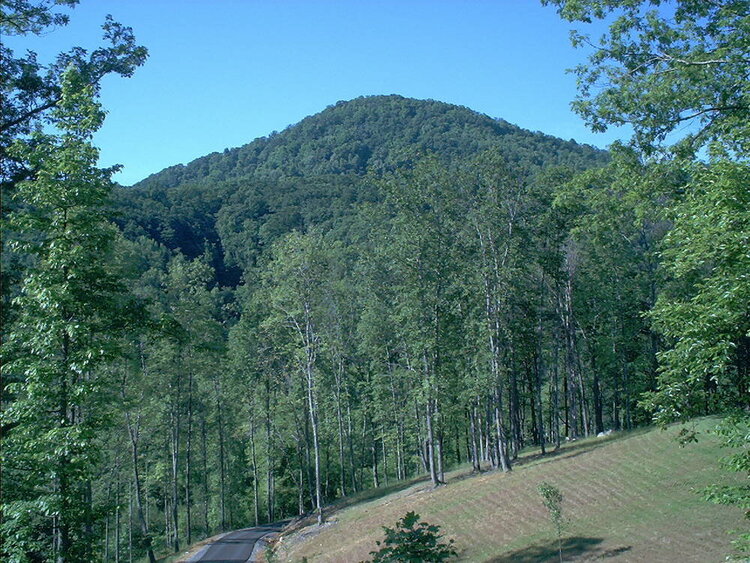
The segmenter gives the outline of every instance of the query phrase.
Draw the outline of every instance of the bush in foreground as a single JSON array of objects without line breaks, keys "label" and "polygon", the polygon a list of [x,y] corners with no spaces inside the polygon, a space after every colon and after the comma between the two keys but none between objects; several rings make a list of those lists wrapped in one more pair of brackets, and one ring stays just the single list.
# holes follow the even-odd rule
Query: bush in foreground
[{"label": "bush in foreground", "polygon": [[431,525],[426,522],[419,522],[420,515],[410,510],[398,523],[395,528],[383,527],[386,537],[383,542],[376,542],[380,549],[369,553],[373,556],[373,563],[390,562],[441,562],[457,555],[452,538],[447,544],[441,542],[442,536],[439,532],[440,528],[436,525]]}]

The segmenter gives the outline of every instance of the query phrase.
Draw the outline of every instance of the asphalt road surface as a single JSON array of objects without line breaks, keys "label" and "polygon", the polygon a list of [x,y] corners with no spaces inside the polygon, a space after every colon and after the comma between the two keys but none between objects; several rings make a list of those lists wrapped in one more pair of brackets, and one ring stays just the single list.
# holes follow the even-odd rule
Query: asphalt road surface
[{"label": "asphalt road surface", "polygon": [[204,548],[188,561],[192,562],[213,563],[235,563],[248,561],[258,540],[267,534],[280,531],[288,521],[284,521],[253,528],[249,528],[228,533],[215,542]]}]

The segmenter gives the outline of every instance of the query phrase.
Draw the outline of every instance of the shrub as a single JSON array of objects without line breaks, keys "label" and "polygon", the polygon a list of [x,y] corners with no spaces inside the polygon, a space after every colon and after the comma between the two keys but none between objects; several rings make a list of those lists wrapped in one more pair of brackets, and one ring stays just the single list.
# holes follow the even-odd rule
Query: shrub
[{"label": "shrub", "polygon": [[426,522],[419,522],[420,515],[410,510],[397,524],[395,528],[383,527],[386,536],[383,542],[376,542],[380,549],[371,553],[374,563],[385,562],[437,562],[444,561],[457,555],[452,538],[447,544],[440,541],[443,536],[439,534],[439,526],[431,525]]}]

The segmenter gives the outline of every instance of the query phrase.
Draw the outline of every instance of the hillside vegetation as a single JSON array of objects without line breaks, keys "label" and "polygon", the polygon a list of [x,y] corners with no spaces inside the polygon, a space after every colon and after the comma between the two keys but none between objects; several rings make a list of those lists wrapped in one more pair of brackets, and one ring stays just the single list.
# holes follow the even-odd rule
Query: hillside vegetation
[{"label": "hillside vegetation", "polygon": [[[551,538],[535,487],[542,479],[560,487],[565,497],[570,550],[649,561],[718,558],[727,545],[723,531],[740,526],[739,512],[706,505],[693,490],[726,479],[713,463],[720,453],[712,440],[680,449],[664,434],[649,432],[608,443],[583,441],[609,428],[618,432],[710,415],[725,416],[724,439],[736,449],[730,467],[747,478],[750,467],[750,98],[747,85],[748,0],[645,2],[545,0],[572,22],[606,18],[613,24],[577,72],[581,96],[573,105],[596,130],[629,123],[633,142],[603,151],[528,131],[457,105],[377,95],[337,104],[275,135],[156,174],[131,188],[114,187],[111,169],[99,169],[93,139],[107,114],[98,103],[99,80],[111,71],[128,76],[146,59],[131,30],[109,20],[104,29],[107,47],[90,53],[76,48],[49,67],[3,47],[0,68],[9,101],[0,108],[3,203],[2,324],[0,560],[72,562],[147,557],[232,529],[308,513],[325,525],[329,503],[385,493],[394,483],[429,475],[432,494],[424,486],[345,513],[303,549],[356,561],[373,548],[378,529],[414,509],[455,535],[466,559],[528,558],[547,551]],[[67,19],[56,8],[76,1],[11,1],[0,32],[41,34]],[[750,508],[750,487],[715,489],[714,501]],[[503,470],[460,481],[455,467]]]},{"label": "hillside vegetation", "polygon": [[394,95],[365,97],[340,102],[278,133],[255,140],[244,146],[206,155],[185,165],[175,165],[115,193],[119,211],[117,222],[129,237],[145,235],[192,258],[202,255],[207,245],[212,249],[212,264],[224,285],[235,285],[243,270],[255,265],[260,255],[276,240],[291,231],[317,228],[327,231],[338,228],[335,238],[347,238],[347,225],[362,203],[383,200],[372,179],[406,166],[431,153],[447,165],[462,162],[488,150],[496,151],[516,174],[528,177],[547,167],[560,166],[581,170],[609,162],[608,153],[590,146],[533,132],[460,106],[431,100],[417,100]]},{"label": "hillside vegetation", "polygon": [[413,157],[416,151],[435,153],[452,160],[470,157],[490,148],[499,148],[508,161],[516,165],[538,168],[547,165],[581,165],[606,162],[606,153],[593,147],[524,129],[500,119],[495,119],[465,107],[434,100],[420,100],[394,95],[374,95],[339,102],[285,129],[255,140],[244,146],[206,155],[187,164],[172,166],[137,183],[134,187],[166,189],[184,184],[209,180],[213,182],[242,177],[316,176],[334,174],[363,174],[370,170],[378,172],[395,170]]},{"label": "hillside vegetation", "polygon": [[[425,481],[409,485],[381,498],[342,508],[330,507],[330,525],[318,531],[316,527],[297,527],[277,544],[276,552],[281,561],[334,561],[347,562],[365,560],[383,535],[381,526],[391,526],[408,511],[417,511],[425,521],[439,525],[446,538],[454,538],[461,560],[527,563],[557,560],[557,543],[554,529],[536,488],[543,480],[554,484],[563,492],[563,515],[565,519],[563,554],[566,561],[598,560],[655,562],[660,561],[701,562],[722,561],[731,548],[727,530],[736,525],[741,513],[705,503],[700,492],[711,483],[738,483],[740,479],[719,470],[715,459],[720,454],[715,437],[705,434],[699,442],[681,448],[676,439],[678,427],[666,430],[648,429],[565,444],[558,453],[547,456],[525,455],[511,473],[489,472],[474,476],[461,469],[452,473],[448,485],[433,490]],[[696,428],[703,432],[715,425],[715,421],[703,419]]]}]

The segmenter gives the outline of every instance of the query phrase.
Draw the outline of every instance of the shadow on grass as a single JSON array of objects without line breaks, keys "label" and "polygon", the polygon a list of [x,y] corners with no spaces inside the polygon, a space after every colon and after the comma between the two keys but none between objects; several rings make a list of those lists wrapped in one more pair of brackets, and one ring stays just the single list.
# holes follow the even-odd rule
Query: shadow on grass
[{"label": "shadow on grass", "polygon": [[590,452],[618,441],[648,433],[654,429],[653,425],[642,427],[625,431],[617,431],[610,435],[603,437],[596,437],[592,436],[568,442],[563,442],[559,448],[555,448],[553,444],[548,444],[546,453],[543,454],[536,449],[529,448],[522,452],[520,456],[512,462],[514,467],[521,467],[534,464],[538,462],[543,462],[550,461],[559,457],[571,458],[586,453]]},{"label": "shadow on grass", "polygon": [[429,480],[429,475],[419,475],[409,479],[395,482],[388,485],[377,488],[366,489],[346,497],[339,498],[326,508],[325,513],[330,509],[330,513],[336,512],[353,505],[378,499],[391,494],[405,490],[419,483],[427,483]]},{"label": "shadow on grass", "polygon": [[[603,438],[587,438],[576,441],[564,443],[559,449],[549,449],[544,455],[539,452],[528,451],[521,454],[513,463],[513,467],[521,467],[541,462],[551,461],[559,456],[572,457],[595,450],[609,443],[647,431],[648,427],[634,431],[624,432],[618,432]],[[388,486],[368,489],[336,500],[324,507],[324,517],[330,517],[338,512],[354,505],[375,500],[397,492],[403,491],[417,484],[429,484],[429,474],[419,474],[409,479],[393,482]],[[499,468],[485,467],[479,472],[472,471],[467,464],[462,464],[466,471],[458,472],[458,466],[450,469],[451,474],[447,479],[448,484],[471,478],[483,474],[500,471]],[[301,527],[312,523],[312,516],[308,514],[301,518],[297,527]]]},{"label": "shadow on grass", "polygon": [[[606,550],[600,548],[603,538],[583,537],[569,537],[562,540],[562,550],[563,560],[572,560],[584,556],[588,559],[604,559],[616,556],[630,550],[632,546],[624,546]],[[537,544],[505,554],[497,558],[491,559],[491,563],[526,563],[551,562],[558,560],[558,542],[554,540]]]},{"label": "shadow on grass", "polygon": [[[599,438],[593,436],[569,442],[563,442],[560,448],[554,449],[554,445],[544,454],[530,448],[524,451],[513,463],[513,467],[523,467],[554,460],[559,457],[571,458],[597,449],[610,443],[649,432],[654,428],[649,426],[622,432],[618,431],[608,436]],[[387,486],[367,489],[329,502],[323,509],[324,519],[334,517],[338,512],[355,505],[376,500],[394,493],[400,492],[419,484],[429,485],[429,474],[422,473],[405,480],[392,482]],[[449,474],[446,480],[448,484],[501,470],[483,465],[482,470],[478,472],[472,471],[469,464],[465,463],[449,468]],[[295,531],[315,523],[315,516],[310,512],[294,519],[286,531]]]},{"label": "shadow on grass", "polygon": [[[421,474],[405,480],[393,482],[386,486],[382,486],[378,488],[372,488],[363,490],[345,497],[338,498],[323,507],[323,515],[325,520],[334,517],[338,513],[352,506],[379,499],[388,495],[406,490],[415,485],[422,483],[426,484],[429,483],[429,475],[425,474]],[[307,513],[291,520],[285,532],[294,532],[311,525],[315,524],[317,516],[313,513]]]}]

